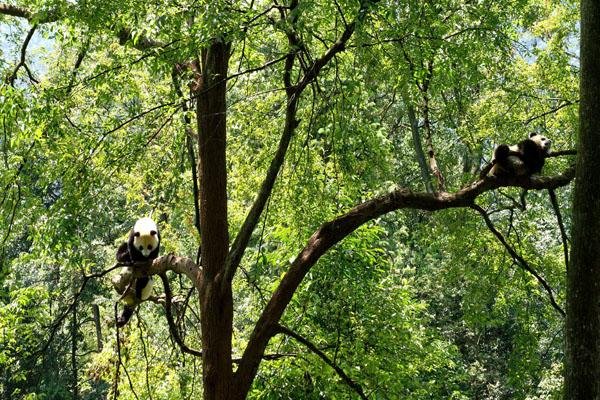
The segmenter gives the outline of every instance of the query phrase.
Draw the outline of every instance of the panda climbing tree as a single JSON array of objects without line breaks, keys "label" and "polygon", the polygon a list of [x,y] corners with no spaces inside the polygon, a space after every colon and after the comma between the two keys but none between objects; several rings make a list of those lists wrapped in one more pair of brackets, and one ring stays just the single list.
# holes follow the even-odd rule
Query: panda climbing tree
[{"label": "panda climbing tree", "polygon": [[144,275],[138,276],[142,268],[149,265],[153,260],[157,258],[160,250],[160,234],[156,223],[150,218],[145,217],[137,220],[133,227],[129,233],[128,241],[121,244],[117,251],[116,257],[118,262],[125,265],[120,272],[112,281],[116,291],[121,295],[121,300],[124,304],[122,314],[117,318],[116,325],[122,328],[129,320],[133,314],[136,308],[142,301],[146,300],[151,296],[153,287],[153,280],[151,276]]}]

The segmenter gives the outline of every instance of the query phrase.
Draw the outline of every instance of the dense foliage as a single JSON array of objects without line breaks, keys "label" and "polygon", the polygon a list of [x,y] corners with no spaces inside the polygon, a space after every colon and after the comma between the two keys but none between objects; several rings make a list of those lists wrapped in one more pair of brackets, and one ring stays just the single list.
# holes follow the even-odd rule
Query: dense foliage
[{"label": "dense foliage", "polygon": [[[196,226],[194,184],[197,155],[190,71],[180,66],[216,35],[232,43],[227,90],[227,154],[229,231],[232,238],[238,232],[275,152],[285,122],[284,57],[290,50],[287,34],[293,30],[300,40],[299,57],[291,76],[298,77],[337,40],[346,25],[368,9],[345,48],[327,64],[298,100],[298,125],[272,193],[233,282],[234,313],[233,358],[240,357],[258,316],[294,257],[317,227],[361,202],[400,186],[420,191],[442,188],[451,193],[476,180],[498,143],[516,143],[533,130],[552,138],[555,150],[573,149],[577,128],[578,4],[535,0],[355,1],[301,0],[287,19],[279,18],[283,5],[266,1],[180,1],[176,2],[27,0],[12,5],[30,13],[25,18],[0,7],[0,389],[4,399],[109,398],[118,390],[120,399],[198,399],[202,392],[202,359],[182,352],[172,338],[165,318],[163,288],[157,283],[154,302],[145,302],[117,340],[114,320],[116,299],[108,274],[89,278],[113,266],[115,249],[138,217],[151,214],[161,227],[163,252],[197,259],[200,234]],[[310,342],[373,399],[553,399],[561,396],[564,322],[538,280],[508,253],[477,211],[467,208],[435,212],[408,210],[392,213],[367,223],[324,255],[307,275],[280,322]],[[559,305],[564,304],[565,262],[557,215],[570,227],[570,187],[557,189],[559,209],[553,207],[548,192],[506,188],[486,192],[476,200],[505,239],[550,286]],[[248,397],[254,399],[352,399],[358,395],[322,357],[288,334],[273,337]],[[198,294],[187,278],[169,273],[177,325],[189,347],[201,348]],[[573,162],[571,157],[555,157],[547,160],[544,175],[558,174]],[[419,150],[426,155],[433,149],[442,180],[419,160]]]}]

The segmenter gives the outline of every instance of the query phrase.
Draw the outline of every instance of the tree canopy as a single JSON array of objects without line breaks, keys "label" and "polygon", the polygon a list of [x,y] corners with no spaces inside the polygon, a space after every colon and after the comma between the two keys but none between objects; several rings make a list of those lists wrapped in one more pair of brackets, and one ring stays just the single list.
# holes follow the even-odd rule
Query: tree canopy
[{"label": "tree canopy", "polygon": [[[86,398],[161,399],[201,398],[210,399],[366,399],[554,399],[563,396],[566,272],[569,262],[575,144],[579,127],[579,4],[571,1],[505,0],[387,1],[383,0],[195,1],[158,2],[41,0],[0,3],[0,390],[4,399]],[[157,275],[154,293],[123,329],[114,327],[118,298],[110,279],[119,272],[114,253],[138,217],[152,216],[161,229],[162,256],[136,273]],[[543,134],[554,142],[541,174],[530,177],[486,176],[495,146],[523,141],[531,131]]]}]

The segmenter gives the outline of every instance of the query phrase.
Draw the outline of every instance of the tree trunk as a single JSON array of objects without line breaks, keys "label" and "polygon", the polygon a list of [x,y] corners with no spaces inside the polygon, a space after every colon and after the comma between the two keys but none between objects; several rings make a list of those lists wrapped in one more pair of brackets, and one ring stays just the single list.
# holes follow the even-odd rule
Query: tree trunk
[{"label": "tree trunk", "polygon": [[96,331],[97,345],[97,352],[101,352],[103,348],[103,342],[101,325],[100,316],[99,306],[96,304],[92,304],[93,317]]},{"label": "tree trunk", "polygon": [[566,364],[565,369],[565,400],[600,399],[600,202],[598,196],[600,192],[600,179],[598,173],[600,169],[600,3],[596,0],[581,0],[581,41],[580,122],[575,185],[574,189],[571,263],[567,272]]},{"label": "tree trunk", "polygon": [[422,146],[418,120],[417,120],[414,107],[410,103],[407,96],[403,96],[405,105],[406,105],[408,118],[410,123],[413,142],[414,149],[421,173],[421,177],[425,186],[427,193],[433,193],[434,189],[431,180],[431,175],[429,171],[424,151]]},{"label": "tree trunk", "polygon": [[215,38],[208,48],[202,51],[201,68],[201,79],[195,91],[197,98],[197,118],[199,138],[200,211],[203,278],[200,286],[202,343],[203,355],[203,387],[205,400],[229,400],[232,380],[231,357],[232,317],[233,312],[231,284],[222,285],[224,268],[229,246],[227,215],[226,131],[226,81],[230,48],[229,44]]},{"label": "tree trunk", "polygon": [[77,353],[77,336],[78,331],[77,310],[77,304],[75,303],[73,307],[72,313],[71,328],[71,361],[72,377],[71,375],[72,383],[72,399],[75,400],[79,399],[78,388],[78,376]]}]

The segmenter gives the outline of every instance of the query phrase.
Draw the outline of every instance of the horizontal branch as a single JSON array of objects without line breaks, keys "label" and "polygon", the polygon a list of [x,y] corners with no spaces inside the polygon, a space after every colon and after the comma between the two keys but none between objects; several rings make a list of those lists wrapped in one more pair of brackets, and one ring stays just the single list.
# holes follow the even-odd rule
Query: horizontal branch
[{"label": "horizontal branch", "polygon": [[564,156],[565,155],[576,155],[578,151],[574,150],[562,150],[560,151],[553,151],[546,155],[545,157],[547,158]]},{"label": "horizontal branch", "polygon": [[[61,18],[61,14],[58,9],[48,11],[44,11],[36,14],[25,8],[9,4],[0,3],[0,14],[26,19],[31,22],[38,24],[48,23],[57,21]],[[145,50],[167,46],[168,44],[145,36],[141,36],[133,40],[134,38],[129,28],[123,28],[116,33],[120,44],[123,45],[129,41],[133,41],[133,47],[139,50]],[[74,8],[71,12],[77,12]]]},{"label": "horizontal branch", "polygon": [[463,208],[472,207],[476,198],[483,193],[500,187],[513,186],[528,189],[552,189],[570,184],[575,175],[575,168],[571,167],[562,174],[556,176],[512,177],[489,177],[477,181],[469,186],[454,193],[442,192],[436,193],[414,192],[406,188],[402,188],[358,205],[345,214],[323,224],[311,237],[295,259],[277,287],[254,328],[236,374],[236,379],[245,380],[255,375],[262,356],[271,337],[277,332],[276,328],[282,315],[298,287],[310,269],[325,252],[367,222],[393,211],[406,208],[433,211],[454,208]]},{"label": "horizontal branch", "polygon": [[42,11],[38,13],[34,13],[27,9],[26,8],[10,4],[0,3],[0,15],[6,15],[26,19],[31,22],[35,22],[37,24],[48,23],[57,21],[60,17],[58,10]]},{"label": "horizontal branch", "polygon": [[[172,254],[168,254],[157,258],[151,263],[137,263],[133,264],[134,268],[131,277],[135,278],[143,276],[159,275],[164,273],[169,270],[179,274],[186,275],[198,290],[203,278],[201,266],[200,267],[189,258],[176,256]],[[127,264],[121,263],[120,266],[133,266]]]},{"label": "horizontal branch", "polygon": [[11,16],[28,19],[29,20],[32,16],[31,11],[30,13],[27,9],[10,4],[0,4],[0,14]]}]

